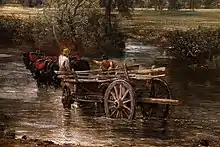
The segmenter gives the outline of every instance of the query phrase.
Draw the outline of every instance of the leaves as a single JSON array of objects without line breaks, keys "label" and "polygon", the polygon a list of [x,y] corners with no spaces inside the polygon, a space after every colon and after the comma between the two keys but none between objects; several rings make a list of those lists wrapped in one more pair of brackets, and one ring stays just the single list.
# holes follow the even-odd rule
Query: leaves
[{"label": "leaves", "polygon": [[220,33],[220,29],[204,28],[199,27],[198,29],[191,29],[187,31],[183,31],[177,30],[169,32],[166,36],[168,45],[173,47],[170,51],[169,49],[170,54],[176,57],[180,60],[186,61],[190,64],[205,64],[207,59],[208,60],[212,60],[212,56],[220,54],[220,45],[219,47],[220,41],[220,37],[219,39]]}]

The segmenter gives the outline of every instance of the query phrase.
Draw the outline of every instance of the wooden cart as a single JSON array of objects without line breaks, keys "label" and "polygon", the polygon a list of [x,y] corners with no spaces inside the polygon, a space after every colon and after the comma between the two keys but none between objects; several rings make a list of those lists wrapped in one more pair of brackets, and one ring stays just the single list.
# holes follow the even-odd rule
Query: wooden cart
[{"label": "wooden cart", "polygon": [[118,118],[133,119],[135,115],[136,110],[136,106],[140,106],[143,116],[148,118],[152,117],[167,118],[171,105],[177,105],[181,102],[178,100],[171,99],[171,93],[166,82],[161,78],[165,76],[165,67],[146,69],[142,68],[138,65],[134,65],[128,66],[124,63],[123,67],[114,70],[104,71],[99,69],[95,70],[83,71],[68,72],[64,71],[57,71],[58,76],[62,81],[63,98],[62,100],[64,108],[71,108],[71,104],[74,102],[98,102],[104,104],[104,108],[106,116],[112,118]]}]

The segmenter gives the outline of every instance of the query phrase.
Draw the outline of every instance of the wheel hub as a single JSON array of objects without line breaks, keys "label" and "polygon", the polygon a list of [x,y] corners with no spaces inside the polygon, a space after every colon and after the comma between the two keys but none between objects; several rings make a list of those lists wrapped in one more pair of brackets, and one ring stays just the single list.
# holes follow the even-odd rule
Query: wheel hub
[{"label": "wheel hub", "polygon": [[123,100],[118,100],[114,102],[114,106],[115,105],[117,109],[119,109],[123,108],[124,104],[123,105]]}]

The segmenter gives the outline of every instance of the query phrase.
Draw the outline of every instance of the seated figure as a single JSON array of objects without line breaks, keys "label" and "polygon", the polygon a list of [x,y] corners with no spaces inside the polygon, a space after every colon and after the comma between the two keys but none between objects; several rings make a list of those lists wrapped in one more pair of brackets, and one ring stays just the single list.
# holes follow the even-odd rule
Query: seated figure
[{"label": "seated figure", "polygon": [[100,70],[101,68],[104,72],[105,71],[112,69],[115,69],[117,67],[115,62],[109,60],[109,58],[107,56],[103,55],[102,57],[102,61],[98,61],[94,60],[92,61],[94,62],[100,66]]}]

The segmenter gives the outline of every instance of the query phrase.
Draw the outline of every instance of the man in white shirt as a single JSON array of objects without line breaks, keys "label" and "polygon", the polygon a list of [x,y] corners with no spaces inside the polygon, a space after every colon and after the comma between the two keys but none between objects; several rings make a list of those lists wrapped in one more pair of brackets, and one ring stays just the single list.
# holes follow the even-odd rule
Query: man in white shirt
[{"label": "man in white shirt", "polygon": [[63,49],[63,53],[59,56],[59,70],[62,71],[71,71],[70,68],[69,58],[70,50],[68,48],[64,48],[66,49]]}]

